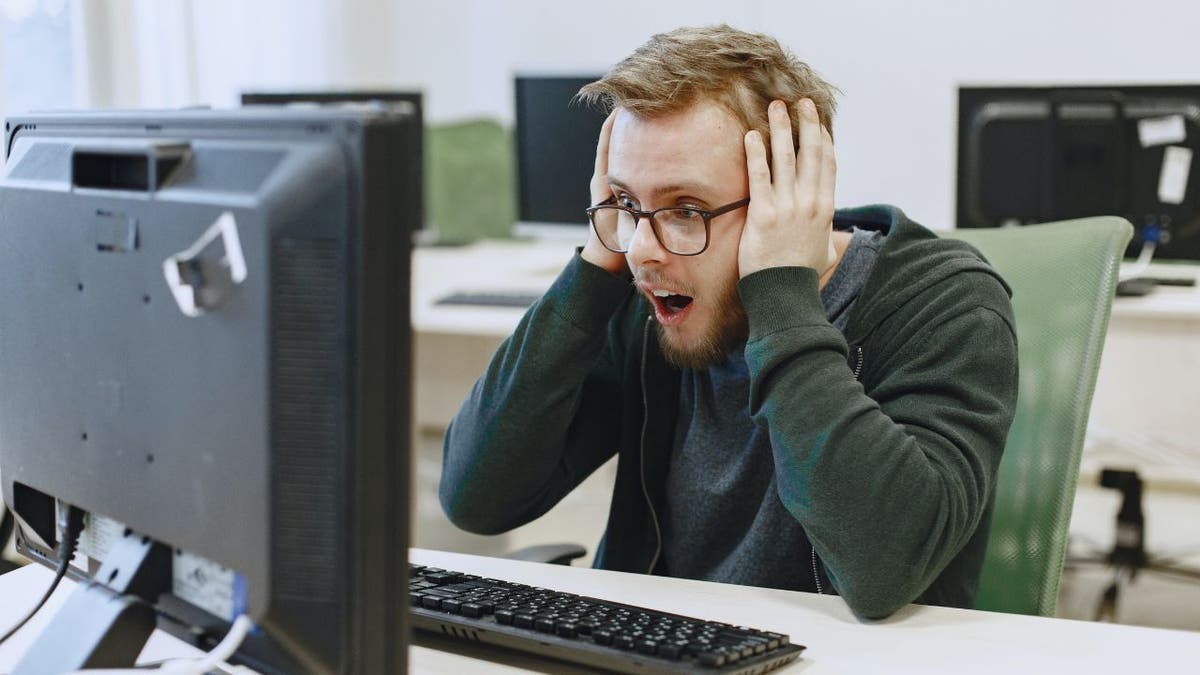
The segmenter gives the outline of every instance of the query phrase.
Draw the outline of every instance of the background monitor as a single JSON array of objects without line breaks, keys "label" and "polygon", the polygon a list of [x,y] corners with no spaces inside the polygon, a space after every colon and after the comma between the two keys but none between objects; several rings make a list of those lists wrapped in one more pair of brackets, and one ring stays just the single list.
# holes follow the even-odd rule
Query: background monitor
[{"label": "background monitor", "polygon": [[1120,215],[1133,222],[1136,231],[1127,254],[1136,256],[1148,239],[1157,243],[1156,257],[1200,259],[1200,85],[1180,86],[970,87],[959,88],[957,227],[982,227],[1043,222],[1099,215]]},{"label": "background monitor", "polygon": [[574,99],[580,88],[601,76],[548,76],[520,75],[515,78],[515,123],[517,164],[518,222],[514,232],[519,235],[572,240],[582,244],[586,236],[587,221],[585,210],[590,204],[589,183],[593,172],[597,139],[606,114]]},{"label": "background monitor", "polygon": [[[29,670],[56,673],[78,667],[84,634],[141,638],[131,616],[150,607],[159,627],[206,649],[244,612],[258,624],[235,659],[263,673],[379,673],[405,670],[410,406],[409,238],[418,186],[397,177],[415,175],[414,115],[392,107],[373,110],[246,108],[230,111],[46,113],[7,119],[0,196],[0,367],[0,476],[4,500],[19,518],[18,549],[31,559],[54,567],[61,530],[54,520],[68,505],[87,513],[79,550],[88,562],[70,575],[98,583],[80,584],[25,657]],[[122,651],[105,662],[132,661]]]}]

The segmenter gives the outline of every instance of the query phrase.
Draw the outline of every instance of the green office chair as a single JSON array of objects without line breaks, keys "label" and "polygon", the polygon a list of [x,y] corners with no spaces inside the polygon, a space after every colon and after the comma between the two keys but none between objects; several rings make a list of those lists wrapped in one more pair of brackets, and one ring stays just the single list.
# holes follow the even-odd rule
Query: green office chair
[{"label": "green office chair", "polygon": [[439,243],[464,243],[483,238],[510,238],[516,214],[515,163],[511,133],[497,122],[490,120],[472,120],[456,123],[431,126],[427,129],[425,139],[426,198],[429,223],[433,228]]},{"label": "green office chair", "polygon": [[1000,467],[994,514],[976,602],[976,609],[1047,616],[1054,614],[1066,547],[1084,437],[1117,279],[1119,262],[1132,233],[1131,224],[1117,217],[1101,217],[1015,228],[960,230],[945,235],[968,242],[978,248],[1012,287],[1019,353],[1019,388],[1016,413]]}]

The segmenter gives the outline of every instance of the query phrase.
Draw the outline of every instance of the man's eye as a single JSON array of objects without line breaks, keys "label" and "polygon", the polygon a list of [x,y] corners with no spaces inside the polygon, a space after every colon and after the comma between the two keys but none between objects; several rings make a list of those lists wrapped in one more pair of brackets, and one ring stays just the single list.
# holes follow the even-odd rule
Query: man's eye
[{"label": "man's eye", "polygon": [[637,210],[637,203],[630,198],[622,195],[617,197],[617,204],[625,208]]},{"label": "man's eye", "polygon": [[679,216],[686,219],[695,219],[700,217],[700,213],[698,210],[689,208],[680,208],[676,210]]}]

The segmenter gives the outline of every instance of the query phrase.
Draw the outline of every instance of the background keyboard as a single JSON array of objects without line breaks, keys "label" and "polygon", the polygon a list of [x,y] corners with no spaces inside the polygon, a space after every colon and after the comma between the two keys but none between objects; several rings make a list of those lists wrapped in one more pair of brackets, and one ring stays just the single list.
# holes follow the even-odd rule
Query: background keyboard
[{"label": "background keyboard", "polygon": [[413,628],[618,672],[631,673],[678,673],[702,671],[716,673],[763,673],[796,660],[805,646],[792,644],[787,635],[741,627],[488,578],[410,564],[410,599]]},{"label": "background keyboard", "polygon": [[542,296],[531,292],[515,291],[458,291],[435,300],[435,305],[460,305],[494,307],[505,307],[528,308]]}]

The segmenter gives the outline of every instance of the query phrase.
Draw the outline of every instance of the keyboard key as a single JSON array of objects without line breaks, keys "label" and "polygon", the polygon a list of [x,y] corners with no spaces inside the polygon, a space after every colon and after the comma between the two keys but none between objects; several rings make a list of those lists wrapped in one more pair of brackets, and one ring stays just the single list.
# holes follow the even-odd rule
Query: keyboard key
[{"label": "keyboard key", "polygon": [[677,660],[683,655],[683,650],[687,643],[683,641],[669,641],[658,645],[658,655],[671,659]]},{"label": "keyboard key", "polygon": [[423,579],[428,582],[440,585],[446,585],[459,582],[462,578],[461,576],[453,573],[448,573],[444,572],[434,574],[430,574],[423,576]]},{"label": "keyboard key", "polygon": [[636,642],[636,646],[637,652],[648,655],[654,655],[657,651],[659,643],[653,640],[645,639]]},{"label": "keyboard key", "polygon": [[714,652],[723,655],[727,664],[736,662],[741,659],[741,654],[736,650],[726,648],[724,649],[719,649]]},{"label": "keyboard key", "polygon": [[482,607],[476,603],[466,603],[461,605],[461,611],[463,615],[472,618],[478,618],[483,615]]}]

